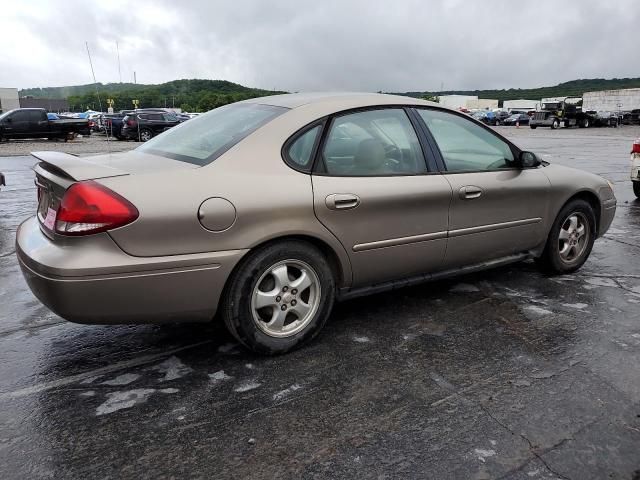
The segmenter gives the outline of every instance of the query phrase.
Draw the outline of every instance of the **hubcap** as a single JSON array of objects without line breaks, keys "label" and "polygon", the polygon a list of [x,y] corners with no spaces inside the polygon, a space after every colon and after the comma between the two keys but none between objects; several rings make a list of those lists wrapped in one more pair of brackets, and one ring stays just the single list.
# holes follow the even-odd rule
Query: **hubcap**
[{"label": "hubcap", "polygon": [[569,215],[561,226],[558,242],[559,254],[562,261],[566,263],[574,263],[579,260],[586,249],[588,244],[590,233],[590,226],[584,214],[576,212]]},{"label": "hubcap", "polygon": [[317,312],[320,302],[321,291],[319,278],[311,266],[302,261],[290,259],[279,262],[268,269],[258,280],[253,290],[251,304],[253,318],[257,327],[266,334],[273,337],[287,337],[302,331],[311,321]]}]

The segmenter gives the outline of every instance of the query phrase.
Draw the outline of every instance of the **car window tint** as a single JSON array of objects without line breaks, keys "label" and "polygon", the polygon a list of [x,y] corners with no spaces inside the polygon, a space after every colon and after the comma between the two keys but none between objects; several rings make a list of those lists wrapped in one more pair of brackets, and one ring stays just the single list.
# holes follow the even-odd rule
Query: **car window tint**
[{"label": "car window tint", "polygon": [[161,114],[149,114],[148,116],[149,120],[158,121],[164,120],[163,119],[163,115]]},{"label": "car window tint", "polygon": [[504,168],[512,168],[514,159],[509,145],[482,127],[467,119],[457,115],[436,110],[418,109],[419,114],[425,122],[436,142],[439,148],[448,171],[470,171],[493,170]]},{"label": "car window tint", "polygon": [[17,111],[13,113],[10,117],[11,118],[13,122],[21,122],[28,121],[28,112],[23,110],[24,111]]},{"label": "car window tint", "polygon": [[337,117],[333,120],[323,151],[323,157],[327,173],[331,175],[344,176],[370,176],[415,174],[425,171],[425,162],[418,139],[409,119],[403,109],[378,109],[350,114]]},{"label": "car window tint", "polygon": [[43,116],[41,111],[31,110],[32,111],[28,111],[28,117],[30,122],[38,122],[42,120]]},{"label": "car window tint", "polygon": [[321,125],[318,125],[308,130],[291,143],[287,152],[289,159],[295,166],[303,168],[309,168],[312,159],[313,149],[316,140],[321,130]]}]

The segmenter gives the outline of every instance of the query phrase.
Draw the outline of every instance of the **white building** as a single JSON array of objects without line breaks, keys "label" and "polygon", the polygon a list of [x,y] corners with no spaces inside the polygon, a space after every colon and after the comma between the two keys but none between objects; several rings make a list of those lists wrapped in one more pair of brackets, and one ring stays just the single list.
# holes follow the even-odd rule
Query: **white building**
[{"label": "white building", "polygon": [[455,109],[467,108],[467,101],[472,100],[478,101],[478,96],[456,95],[444,95],[438,97],[439,104],[443,106],[448,108]]},{"label": "white building", "polygon": [[515,110],[522,110],[524,111],[537,110],[540,103],[539,101],[522,99],[516,100],[505,100],[503,103],[503,109],[508,111]]},{"label": "white building", "polygon": [[640,109],[640,88],[634,88],[632,89],[609,90],[589,92],[585,92],[583,96],[583,110],[587,111],[591,110],[598,111],[628,111],[636,109]]},{"label": "white building", "polygon": [[0,88],[0,112],[5,112],[16,108],[20,108],[20,106],[18,94],[18,90],[15,88]]},{"label": "white building", "polygon": [[489,110],[497,109],[499,101],[496,99],[483,99],[477,98],[475,99],[471,99],[467,100],[466,104],[466,108],[470,110],[470,109],[474,109]]}]

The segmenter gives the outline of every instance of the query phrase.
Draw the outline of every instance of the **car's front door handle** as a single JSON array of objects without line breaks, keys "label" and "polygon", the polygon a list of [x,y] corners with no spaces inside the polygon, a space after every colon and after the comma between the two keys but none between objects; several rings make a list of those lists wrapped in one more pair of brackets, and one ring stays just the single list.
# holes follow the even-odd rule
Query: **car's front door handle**
[{"label": "car's front door handle", "polygon": [[326,197],[325,201],[326,207],[333,210],[344,209],[351,209],[356,207],[360,204],[360,200],[358,196],[354,194],[331,194]]},{"label": "car's front door handle", "polygon": [[480,187],[474,186],[463,186],[459,191],[460,198],[466,200],[479,198],[482,195],[483,191]]}]

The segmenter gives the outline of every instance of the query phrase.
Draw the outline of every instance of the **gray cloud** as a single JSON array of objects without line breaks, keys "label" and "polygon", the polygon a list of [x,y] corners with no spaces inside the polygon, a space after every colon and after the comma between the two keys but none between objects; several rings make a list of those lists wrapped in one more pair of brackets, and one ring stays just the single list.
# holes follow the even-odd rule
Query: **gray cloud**
[{"label": "gray cloud", "polygon": [[640,3],[634,0],[580,0],[520,2],[508,0],[445,0],[439,1],[401,0],[386,2],[367,0],[309,2],[292,0],[268,2],[256,1],[217,2],[202,0],[136,0],[134,9],[120,0],[105,2],[66,1],[62,10],[57,2],[13,2],[3,5],[3,18],[0,22],[4,37],[18,40],[0,53],[0,86],[32,87],[88,83],[92,82],[84,41],[89,41],[98,82],[118,81],[115,41],[119,41],[123,81],[131,81],[135,69],[139,83],[158,83],[179,78],[208,78],[225,79],[251,86],[289,90],[438,90],[443,83],[446,89],[498,88],[543,86],[577,78],[638,76],[636,27],[640,22]]}]

